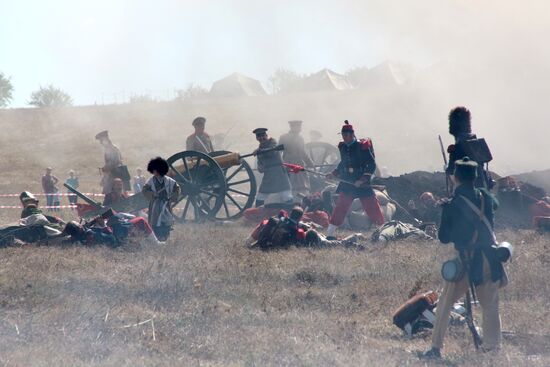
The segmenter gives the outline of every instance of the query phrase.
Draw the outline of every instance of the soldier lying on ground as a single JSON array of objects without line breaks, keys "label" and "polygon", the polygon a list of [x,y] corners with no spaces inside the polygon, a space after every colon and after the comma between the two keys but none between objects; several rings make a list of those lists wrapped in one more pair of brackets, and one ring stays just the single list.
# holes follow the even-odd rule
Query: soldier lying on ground
[{"label": "soldier lying on ground", "polygon": [[50,222],[44,214],[32,214],[15,223],[8,225],[0,229],[0,246],[8,246],[16,244],[35,243],[43,241],[48,241],[57,237],[62,233],[59,226]]},{"label": "soldier lying on ground", "polygon": [[[326,210],[323,204],[321,194],[317,193],[316,194],[305,196],[302,201],[302,207],[305,208],[302,221],[307,222],[312,222],[324,228],[327,228],[329,223],[329,214],[330,210]],[[289,204],[279,203],[274,203],[272,204],[268,204],[255,208],[246,209],[243,216],[247,222],[256,224],[264,219],[267,219],[278,214],[282,210],[291,210],[292,206],[289,207]]]},{"label": "soldier lying on ground", "polygon": [[60,227],[61,228],[64,224],[63,220],[57,217],[49,215],[44,215],[43,211],[39,207],[39,200],[31,193],[27,191],[23,191],[19,196],[23,209],[21,213],[21,220],[30,216],[38,214],[42,215],[52,224]]},{"label": "soldier lying on ground", "polygon": [[69,222],[64,229],[63,233],[69,236],[72,242],[79,242],[85,245],[89,245],[104,244],[113,247],[117,247],[125,243],[130,239],[136,239],[143,238],[146,243],[155,244],[161,244],[156,237],[149,223],[143,218],[124,213],[115,213],[109,209],[106,212],[90,221],[83,224],[73,221]]},{"label": "soldier lying on ground", "polygon": [[306,223],[302,221],[304,212],[302,208],[298,206],[292,209],[289,215],[282,210],[278,215],[263,221],[256,227],[245,243],[251,247],[259,248],[264,250],[278,248],[285,248],[293,244],[297,246],[326,247],[343,246],[347,247],[362,248],[363,246],[358,244],[358,240],[362,238],[362,234],[355,234],[347,237],[341,240],[327,240],[325,236],[317,231],[313,223]]}]

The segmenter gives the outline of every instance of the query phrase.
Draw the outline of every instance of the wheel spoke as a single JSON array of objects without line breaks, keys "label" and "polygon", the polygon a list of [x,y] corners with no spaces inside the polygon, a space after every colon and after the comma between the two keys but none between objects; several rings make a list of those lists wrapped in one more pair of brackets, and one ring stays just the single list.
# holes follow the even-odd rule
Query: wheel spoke
[{"label": "wheel spoke", "polygon": [[229,191],[245,196],[250,196],[250,194],[237,190],[230,188],[229,187],[227,191]]},{"label": "wheel spoke", "polygon": [[244,180],[243,180],[230,183],[228,181],[227,186],[232,186],[245,183],[250,182],[251,182],[251,179],[249,178]]},{"label": "wheel spoke", "polygon": [[223,204],[225,211],[227,217],[229,218],[230,216],[228,207],[226,202],[224,199]]},{"label": "wheel spoke", "polygon": [[189,182],[178,170],[174,168],[174,167],[170,162],[169,164],[168,162],[169,166],[182,181],[182,182],[187,183]]},{"label": "wheel spoke", "polygon": [[190,198],[188,197],[185,204],[182,216],[182,219],[185,220],[186,218],[190,203]]},{"label": "wheel spoke", "polygon": [[201,158],[200,155],[197,159],[197,160],[194,167],[198,170],[200,170],[200,162]]},{"label": "wheel spoke", "polygon": [[206,190],[201,188],[200,191],[205,194],[210,195],[209,199],[214,196],[215,197],[219,197],[219,194],[215,193],[211,191]]},{"label": "wheel spoke", "polygon": [[190,169],[189,168],[186,158],[184,158],[186,157],[182,158],[184,164],[185,170],[189,178],[188,181],[192,183],[193,181]]},{"label": "wheel spoke", "polygon": [[206,211],[208,215],[210,215],[212,211],[212,209],[208,203],[199,195],[196,198],[197,203],[199,204],[199,208],[201,208],[203,212]]},{"label": "wheel spoke", "polygon": [[236,176],[237,173],[241,171],[241,170],[245,167],[241,164],[230,176],[226,178],[226,182],[229,182],[232,178]]},{"label": "wheel spoke", "polygon": [[225,195],[232,201],[234,205],[238,207],[239,211],[242,211],[243,208],[228,194]]}]

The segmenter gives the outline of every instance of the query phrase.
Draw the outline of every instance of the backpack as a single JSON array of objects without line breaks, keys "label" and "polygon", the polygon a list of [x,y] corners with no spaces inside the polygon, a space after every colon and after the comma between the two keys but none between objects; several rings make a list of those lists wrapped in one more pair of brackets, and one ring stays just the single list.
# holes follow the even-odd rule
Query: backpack
[{"label": "backpack", "polygon": [[287,217],[271,217],[266,223],[262,223],[259,232],[258,239],[254,245],[263,250],[277,247],[284,247],[288,245],[292,238],[293,234],[292,228],[289,225]]}]

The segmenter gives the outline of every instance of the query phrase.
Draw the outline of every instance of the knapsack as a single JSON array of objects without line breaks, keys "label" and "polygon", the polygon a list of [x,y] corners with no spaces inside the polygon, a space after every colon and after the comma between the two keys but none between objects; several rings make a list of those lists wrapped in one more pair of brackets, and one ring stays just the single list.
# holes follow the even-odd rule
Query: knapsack
[{"label": "knapsack", "polygon": [[292,238],[292,228],[288,224],[288,220],[285,216],[281,218],[277,217],[272,217],[266,223],[261,226],[258,236],[258,239],[255,245],[261,249],[266,249],[278,247],[278,248],[287,246]]}]

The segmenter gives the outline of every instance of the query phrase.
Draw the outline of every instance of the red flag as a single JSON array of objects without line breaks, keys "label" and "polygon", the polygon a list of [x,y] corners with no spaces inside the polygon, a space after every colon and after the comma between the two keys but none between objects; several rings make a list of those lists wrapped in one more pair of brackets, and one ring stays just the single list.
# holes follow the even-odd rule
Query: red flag
[{"label": "red flag", "polygon": [[296,164],[284,163],[282,164],[288,169],[290,173],[298,173],[304,171],[305,169],[304,167]]}]

